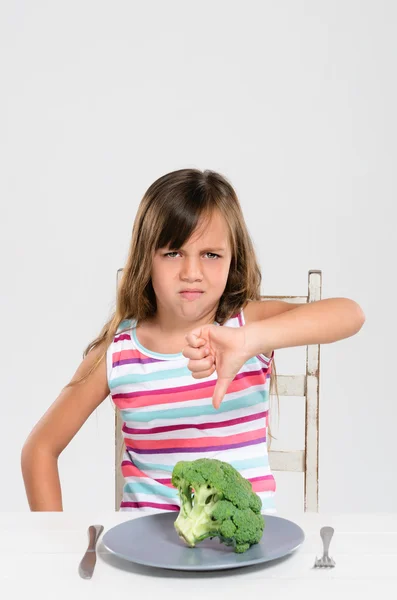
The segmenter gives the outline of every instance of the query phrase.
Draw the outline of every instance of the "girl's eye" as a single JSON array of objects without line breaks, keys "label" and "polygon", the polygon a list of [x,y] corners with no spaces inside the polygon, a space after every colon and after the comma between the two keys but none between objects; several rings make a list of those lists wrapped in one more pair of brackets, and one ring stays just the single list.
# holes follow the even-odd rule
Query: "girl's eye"
[{"label": "girl's eye", "polygon": [[210,252],[206,254],[210,254],[214,257],[219,258],[220,258],[220,255],[219,255],[212,253],[211,253]]},{"label": "girl's eye", "polygon": [[207,254],[211,254],[213,257],[220,258],[220,256],[216,254],[208,252]]},{"label": "girl's eye", "polygon": [[[221,257],[220,256],[220,255],[214,253],[208,252],[206,254],[217,258],[211,258],[211,260],[215,260]],[[167,257],[174,258],[169,255],[174,255],[179,253],[176,251],[172,251],[174,252],[169,252],[163,255],[166,257]]]}]

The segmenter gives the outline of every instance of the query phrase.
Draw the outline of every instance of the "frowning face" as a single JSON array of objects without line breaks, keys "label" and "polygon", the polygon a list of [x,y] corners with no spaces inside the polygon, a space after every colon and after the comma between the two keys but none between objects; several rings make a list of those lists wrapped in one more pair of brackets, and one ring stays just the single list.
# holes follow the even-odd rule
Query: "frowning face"
[{"label": "frowning face", "polygon": [[206,226],[202,228],[203,222],[199,222],[198,227],[182,248],[159,248],[154,255],[152,266],[152,283],[157,301],[157,319],[171,328],[182,329],[186,326],[194,326],[199,322],[208,318],[210,323],[215,316],[218,304],[226,286],[231,260],[231,251],[227,224],[221,213],[215,212]]}]

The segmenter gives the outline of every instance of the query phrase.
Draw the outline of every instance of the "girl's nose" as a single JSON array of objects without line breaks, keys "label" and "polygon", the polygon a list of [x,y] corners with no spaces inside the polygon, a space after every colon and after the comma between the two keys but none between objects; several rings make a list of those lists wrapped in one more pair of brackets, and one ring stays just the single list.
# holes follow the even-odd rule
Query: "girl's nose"
[{"label": "girl's nose", "polygon": [[202,271],[200,261],[195,259],[184,259],[181,269],[181,278],[193,279],[195,280],[199,278],[200,280],[202,277]]}]

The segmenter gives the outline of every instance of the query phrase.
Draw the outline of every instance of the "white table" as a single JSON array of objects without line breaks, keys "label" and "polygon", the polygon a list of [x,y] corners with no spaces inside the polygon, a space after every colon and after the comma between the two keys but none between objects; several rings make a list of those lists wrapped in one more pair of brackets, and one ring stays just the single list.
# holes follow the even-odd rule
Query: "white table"
[{"label": "white table", "polygon": [[[294,598],[319,599],[364,598],[370,593],[376,600],[397,598],[397,514],[357,514],[335,515],[308,513],[278,515],[298,523],[305,532],[306,539],[302,546],[287,558],[277,562],[217,572],[181,572],[142,567],[122,560],[108,553],[99,542],[97,563],[92,580],[82,580],[78,574],[78,565],[88,544],[87,528],[89,524],[103,524],[106,530],[133,517],[134,513],[105,513],[92,511],[88,514],[77,513],[0,513],[0,600],[13,600],[17,598],[63,600],[96,599],[126,600],[127,596],[134,600],[173,598],[191,600],[229,600]],[[336,531],[329,550],[337,564],[334,569],[325,571],[312,569],[316,555],[321,555],[322,548],[319,530],[323,525],[332,525]]]}]

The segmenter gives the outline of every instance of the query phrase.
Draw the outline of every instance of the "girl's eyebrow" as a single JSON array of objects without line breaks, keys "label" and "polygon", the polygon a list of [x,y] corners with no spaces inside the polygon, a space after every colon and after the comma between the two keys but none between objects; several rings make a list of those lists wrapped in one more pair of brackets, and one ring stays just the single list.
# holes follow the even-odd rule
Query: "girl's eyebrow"
[{"label": "girl's eyebrow", "polygon": [[202,249],[202,251],[209,252],[214,251],[218,252],[222,252],[226,250],[223,248],[209,247],[207,248]]},{"label": "girl's eyebrow", "polygon": [[[218,247],[220,248],[212,247],[207,247],[200,250],[202,252],[214,252],[212,251],[219,252],[224,252],[225,250],[225,248]],[[184,249],[182,246],[181,250],[185,250]],[[176,249],[178,248],[173,248]]]}]

